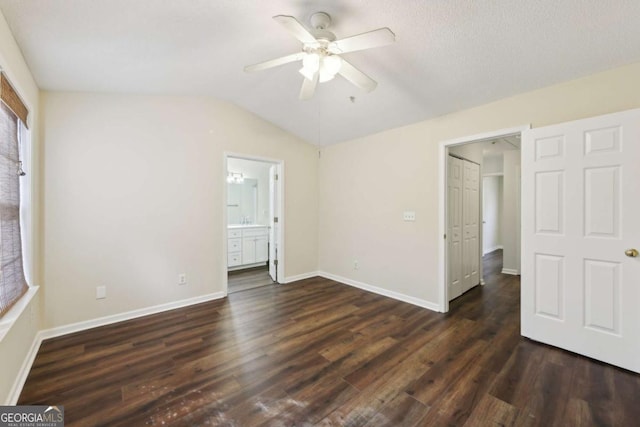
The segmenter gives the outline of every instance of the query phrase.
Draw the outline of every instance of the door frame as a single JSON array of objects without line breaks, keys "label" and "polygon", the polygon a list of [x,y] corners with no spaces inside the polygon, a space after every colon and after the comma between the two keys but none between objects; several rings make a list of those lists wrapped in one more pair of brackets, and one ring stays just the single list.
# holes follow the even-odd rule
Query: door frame
[{"label": "door frame", "polygon": [[[439,144],[439,174],[438,181],[439,193],[438,198],[439,238],[438,253],[440,261],[438,267],[438,307],[439,311],[445,313],[449,311],[449,305],[447,285],[448,255],[446,235],[447,231],[447,217],[448,213],[447,204],[447,176],[448,172],[447,161],[450,147],[489,140],[521,133],[526,130],[530,129],[532,125],[528,124],[520,126],[508,128],[442,141]],[[479,234],[480,252],[482,252],[482,230],[480,226]],[[482,281],[482,261],[480,264],[481,283]],[[482,178],[482,170],[480,175]]]},{"label": "door frame", "polygon": [[225,297],[228,295],[228,285],[227,246],[228,242],[227,187],[227,171],[228,159],[230,158],[261,162],[276,165],[278,174],[277,186],[278,198],[277,208],[278,212],[278,222],[280,225],[276,238],[278,247],[278,259],[277,274],[278,278],[284,278],[285,266],[285,244],[284,240],[285,218],[284,205],[285,207],[285,173],[284,160],[233,152],[228,152],[223,152],[221,180],[222,184],[222,225],[222,240],[221,244],[222,250],[221,255],[223,293]]}]

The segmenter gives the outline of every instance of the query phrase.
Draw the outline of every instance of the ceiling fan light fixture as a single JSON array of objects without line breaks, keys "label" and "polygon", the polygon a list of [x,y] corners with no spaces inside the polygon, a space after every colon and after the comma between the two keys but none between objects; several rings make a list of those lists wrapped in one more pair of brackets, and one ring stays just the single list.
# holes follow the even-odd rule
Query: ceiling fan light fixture
[{"label": "ceiling fan light fixture", "polygon": [[310,18],[311,29],[307,28],[294,17],[286,15],[277,15],[272,18],[282,25],[295,39],[302,43],[302,50],[292,54],[244,67],[246,72],[253,72],[267,69],[298,61],[302,61],[302,67],[298,70],[304,77],[299,95],[300,100],[312,99],[318,83],[330,81],[339,73],[350,83],[367,92],[374,90],[377,85],[376,81],[372,79],[339,55],[387,45],[395,42],[395,35],[389,28],[385,27],[337,40],[335,35],[327,29],[331,23],[331,17],[323,12],[317,12]]},{"label": "ceiling fan light fixture", "polygon": [[313,80],[315,74],[320,70],[321,62],[320,56],[316,53],[307,53],[304,57],[302,61],[303,67],[299,71],[303,76],[309,80]]},{"label": "ceiling fan light fixture", "polygon": [[333,79],[338,72],[339,72],[342,65],[342,61],[339,56],[331,55],[327,55],[322,58],[322,63],[320,69],[319,82],[325,82]]},{"label": "ceiling fan light fixture", "polygon": [[299,71],[307,80],[312,81],[314,77],[314,73],[310,71],[306,68],[304,67],[299,70]]}]

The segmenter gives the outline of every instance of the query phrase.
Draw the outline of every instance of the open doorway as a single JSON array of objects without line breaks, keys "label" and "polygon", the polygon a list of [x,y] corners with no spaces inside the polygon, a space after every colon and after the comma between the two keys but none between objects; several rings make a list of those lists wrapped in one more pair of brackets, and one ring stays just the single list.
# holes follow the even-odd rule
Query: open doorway
[{"label": "open doorway", "polygon": [[519,275],[520,271],[520,178],[520,133],[471,144],[478,144],[482,150],[482,254],[483,258],[499,252],[498,256],[493,256],[492,259],[500,259],[500,273],[505,274]]},{"label": "open doorway", "polygon": [[225,187],[225,216],[226,270],[227,294],[275,284],[281,279],[283,270],[282,259],[282,189],[282,161],[228,154],[225,157],[226,174]]},{"label": "open doorway", "polygon": [[[483,285],[483,255],[494,264],[497,259],[501,264],[501,274],[519,274],[520,264],[520,182],[519,149],[521,132],[530,127],[524,126],[442,142],[440,148],[440,228],[443,239],[440,244],[441,264],[439,270],[439,310],[446,313],[449,309],[449,301],[477,285]],[[486,223],[485,216],[492,216],[490,225]],[[465,173],[471,177],[465,180]]]}]

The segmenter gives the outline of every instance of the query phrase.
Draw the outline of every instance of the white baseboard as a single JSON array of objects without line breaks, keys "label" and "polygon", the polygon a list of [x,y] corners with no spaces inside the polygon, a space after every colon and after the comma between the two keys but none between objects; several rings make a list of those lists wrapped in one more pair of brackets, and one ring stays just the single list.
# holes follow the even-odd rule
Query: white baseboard
[{"label": "white baseboard", "polygon": [[520,273],[518,270],[514,269],[503,268],[501,271],[502,274],[515,275],[519,275]]},{"label": "white baseboard", "polygon": [[260,263],[246,264],[237,266],[227,267],[227,271],[238,271],[240,270],[253,268],[260,267],[265,267],[267,263],[263,262],[258,262]]},{"label": "white baseboard", "polygon": [[286,277],[281,281],[279,282],[282,284],[286,284],[297,281],[319,276],[319,272],[315,271],[311,272]]},{"label": "white baseboard", "polygon": [[[18,400],[38,351],[43,340],[102,326],[133,319],[148,315],[222,298],[226,296],[222,291],[183,300],[167,303],[126,312],[38,331],[26,356],[8,397],[7,405],[15,405]],[[321,271],[317,271],[286,277],[282,283],[287,283],[319,276],[374,293],[435,311],[439,311],[439,306],[434,303],[371,285]]]},{"label": "white baseboard", "polygon": [[130,311],[113,315],[103,317],[61,326],[41,331],[44,339],[52,338],[93,328],[107,325],[165,311],[184,307],[225,297],[224,292],[217,292],[187,299],[172,302]]},{"label": "white baseboard", "polygon": [[439,305],[435,303],[425,300],[413,297],[396,292],[357,281],[329,273],[319,270],[318,275],[325,278],[339,282],[367,291],[401,301],[405,302],[434,311],[439,312]]},{"label": "white baseboard", "polygon": [[38,351],[43,340],[110,324],[133,319],[144,316],[222,298],[226,296],[223,292],[219,292],[186,299],[130,311],[62,326],[38,331],[15,380],[7,401],[6,405],[16,405]]},{"label": "white baseboard", "polygon": [[22,390],[41,344],[43,340],[43,336],[42,331],[38,331],[35,336],[31,346],[26,356],[15,380],[5,404],[11,406],[16,405]]},{"label": "white baseboard", "polygon": [[484,251],[483,250],[483,255],[485,255],[495,251],[499,249],[503,249],[503,246],[501,245],[497,245],[495,246]]}]

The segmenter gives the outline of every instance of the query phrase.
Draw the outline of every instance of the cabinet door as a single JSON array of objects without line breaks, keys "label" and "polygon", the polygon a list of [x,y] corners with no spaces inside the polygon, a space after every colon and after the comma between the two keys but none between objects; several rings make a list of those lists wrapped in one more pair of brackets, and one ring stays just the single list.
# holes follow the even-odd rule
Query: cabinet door
[{"label": "cabinet door", "polygon": [[268,259],[268,236],[255,237],[255,262],[266,262]]},{"label": "cabinet door", "polygon": [[247,237],[243,238],[242,247],[242,264],[250,264],[256,262],[256,246],[255,237]]},{"label": "cabinet door", "polygon": [[242,241],[242,240],[238,238],[236,239],[228,239],[228,243],[227,247],[228,249],[228,253],[238,252],[241,251]]},{"label": "cabinet door", "polygon": [[241,254],[240,252],[236,252],[234,253],[228,253],[228,267],[232,267],[237,266],[242,264],[241,259]]}]

